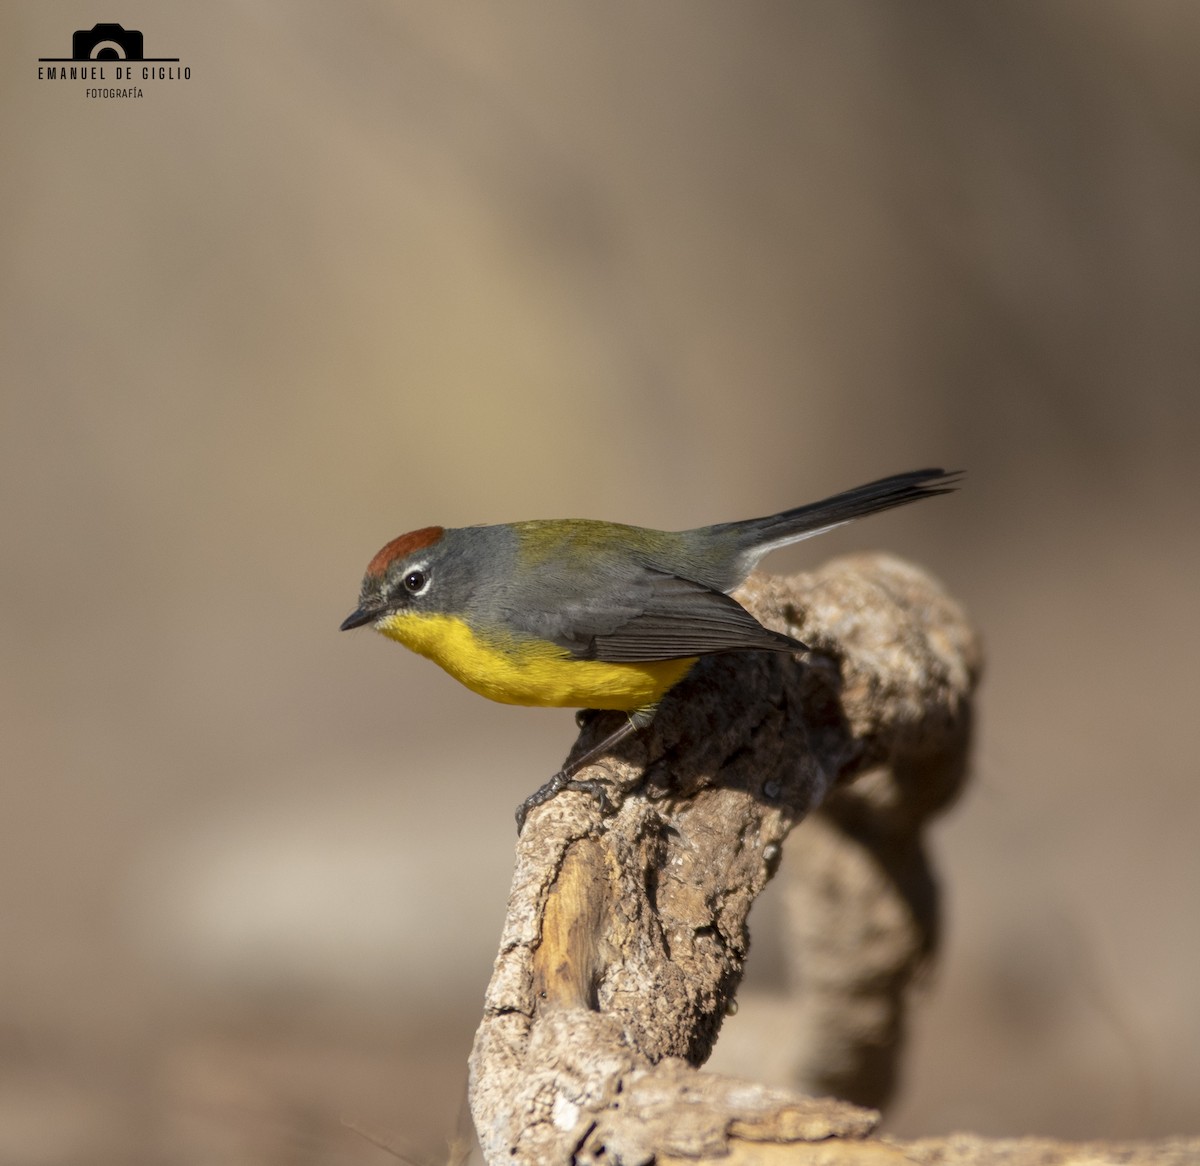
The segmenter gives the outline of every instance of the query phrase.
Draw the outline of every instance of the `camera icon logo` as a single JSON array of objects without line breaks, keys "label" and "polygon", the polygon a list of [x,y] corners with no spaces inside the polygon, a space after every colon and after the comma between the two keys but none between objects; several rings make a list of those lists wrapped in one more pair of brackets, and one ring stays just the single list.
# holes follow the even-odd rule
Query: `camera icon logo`
[{"label": "camera icon logo", "polygon": [[72,38],[72,59],[79,61],[143,60],[143,35],[141,31],[124,29],[122,25],[115,23],[97,23],[89,30],[74,31]]}]

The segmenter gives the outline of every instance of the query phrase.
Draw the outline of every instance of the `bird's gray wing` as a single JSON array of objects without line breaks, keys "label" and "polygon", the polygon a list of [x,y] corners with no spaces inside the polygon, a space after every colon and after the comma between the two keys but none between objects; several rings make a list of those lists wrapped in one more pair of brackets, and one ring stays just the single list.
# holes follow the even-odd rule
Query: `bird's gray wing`
[{"label": "bird's gray wing", "polygon": [[553,641],[577,658],[617,663],[651,662],[720,652],[757,650],[793,652],[806,648],[801,642],[766,628],[731,597],[695,582],[645,566],[608,580],[592,577],[587,595],[539,607],[536,617],[528,608],[509,617],[530,634]]}]

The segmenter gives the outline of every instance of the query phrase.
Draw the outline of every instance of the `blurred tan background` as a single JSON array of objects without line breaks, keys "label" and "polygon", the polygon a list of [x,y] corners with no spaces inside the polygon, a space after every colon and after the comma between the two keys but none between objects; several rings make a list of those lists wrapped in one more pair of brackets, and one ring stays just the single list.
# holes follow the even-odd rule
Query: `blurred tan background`
[{"label": "blurred tan background", "polygon": [[[598,3],[46,4],[18,0],[3,7],[0,318],[0,601],[0,1161],[7,1163],[380,1163],[396,1160],[350,1126],[431,1162],[459,1120],[466,1060],[508,892],[515,803],[557,767],[575,733],[569,713],[494,707],[382,638],[338,633],[369,555],[404,529],[543,516],[596,516],[674,528],[770,512],[897,470],[942,463],[969,472],[961,494],[848,528],[771,560],[784,571],[851,549],[889,548],[928,566],[968,605],[989,643],[975,786],[936,837],[947,893],[947,950],[920,1006],[894,1131],[1128,1137],[1200,1130],[1200,799],[1197,733],[1197,445],[1200,427],[1200,7],[1191,1]],[[78,85],[36,81],[37,57],[67,53],[72,30],[114,18],[145,33],[147,55],[180,55],[191,81],[146,83],[140,101],[87,101]],[[753,1003],[781,986],[771,897],[757,909],[747,999],[717,1060],[753,1073]]]}]

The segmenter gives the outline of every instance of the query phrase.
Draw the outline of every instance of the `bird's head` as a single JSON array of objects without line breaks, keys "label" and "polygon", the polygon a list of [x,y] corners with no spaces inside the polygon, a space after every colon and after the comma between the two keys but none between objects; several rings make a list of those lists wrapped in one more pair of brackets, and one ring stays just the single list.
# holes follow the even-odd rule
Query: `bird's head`
[{"label": "bird's head", "polygon": [[438,549],[446,530],[440,526],[431,526],[407,533],[392,540],[379,550],[369,563],[362,583],[358,607],[341,624],[342,631],[378,622],[392,615],[429,610],[432,597],[436,592]]}]

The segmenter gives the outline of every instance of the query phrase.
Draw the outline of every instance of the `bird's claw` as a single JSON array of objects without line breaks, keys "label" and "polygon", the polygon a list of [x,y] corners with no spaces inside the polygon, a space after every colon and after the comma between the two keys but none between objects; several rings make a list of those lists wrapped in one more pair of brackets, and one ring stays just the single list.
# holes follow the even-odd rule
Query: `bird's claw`
[{"label": "bird's claw", "polygon": [[580,781],[573,779],[568,769],[558,772],[519,805],[515,812],[515,817],[519,836],[523,831],[526,819],[531,810],[547,802],[564,790],[591,793],[598,801],[601,814],[606,817],[613,815],[617,809],[608,792],[605,781],[594,779]]}]

